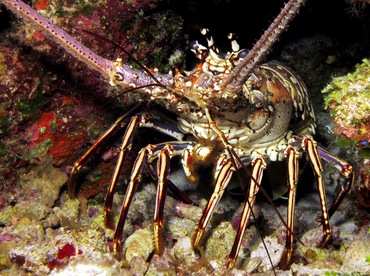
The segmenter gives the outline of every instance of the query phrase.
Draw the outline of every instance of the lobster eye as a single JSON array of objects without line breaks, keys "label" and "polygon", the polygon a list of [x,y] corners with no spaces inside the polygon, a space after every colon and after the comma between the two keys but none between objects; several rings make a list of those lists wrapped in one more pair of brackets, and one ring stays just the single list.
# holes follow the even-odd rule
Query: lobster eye
[{"label": "lobster eye", "polygon": [[195,52],[199,49],[199,45],[198,41],[194,40],[192,41],[190,41],[188,46],[190,50],[194,51]]},{"label": "lobster eye", "polygon": [[114,79],[117,81],[123,81],[124,79],[123,75],[119,73],[117,73],[114,75]]},{"label": "lobster eye", "polygon": [[196,41],[191,41],[189,44],[189,49],[195,54],[197,58],[202,60],[202,54],[203,52],[207,52],[208,49],[204,46],[200,44],[199,43],[199,42],[195,40]]},{"label": "lobster eye", "polygon": [[244,59],[247,55],[249,51],[245,49],[244,49],[240,51],[239,52],[237,56],[238,59]]},{"label": "lobster eye", "polygon": [[232,54],[230,60],[233,64],[235,66],[239,64],[247,55],[249,51],[245,49],[241,50],[239,52],[235,53]]}]

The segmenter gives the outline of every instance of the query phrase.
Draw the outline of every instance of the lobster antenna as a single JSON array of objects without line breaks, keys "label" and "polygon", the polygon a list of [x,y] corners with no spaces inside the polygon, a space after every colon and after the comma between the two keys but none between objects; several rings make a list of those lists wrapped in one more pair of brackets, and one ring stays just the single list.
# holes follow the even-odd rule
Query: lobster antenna
[{"label": "lobster antenna", "polygon": [[271,49],[273,45],[278,39],[285,30],[288,25],[298,12],[300,8],[305,2],[305,0],[289,0],[279,14],[257,42],[249,52],[247,56],[237,65],[235,69],[221,84],[221,88],[227,93],[234,93],[241,89],[242,86],[249,76],[251,72],[262,60],[265,56]]},{"label": "lobster antenna", "polygon": [[87,64],[93,69],[100,73],[108,79],[110,78],[111,74],[114,70],[113,62],[102,57],[98,55],[82,44],[76,41],[73,37],[63,30],[56,26],[48,20],[41,16],[38,12],[34,10],[29,6],[21,1],[17,0],[0,0],[0,2],[5,4],[7,8],[14,12],[17,16],[24,18],[28,21],[33,23],[55,42],[56,42],[74,56],[83,62]]},{"label": "lobster antenna", "polygon": [[167,87],[161,83],[147,67],[146,67],[137,59],[122,46],[119,44],[105,37],[86,30],[81,30],[84,32],[99,38],[110,43],[116,47],[121,50],[131,59],[142,69],[157,83],[155,84],[150,84],[132,89],[124,91],[124,93],[126,93],[130,91],[136,90],[140,88],[143,88],[151,86],[154,86]]},{"label": "lobster antenna", "polygon": [[116,47],[121,50],[142,69],[155,81],[155,83],[139,86],[134,88],[128,89],[112,97],[114,99],[119,97],[130,92],[131,92],[145,88],[155,86],[166,88],[171,91],[171,89],[165,85],[162,84],[149,69],[145,66],[136,58],[130,53],[124,47],[117,43],[105,37],[87,30],[81,30],[84,32],[94,36],[110,43]]}]

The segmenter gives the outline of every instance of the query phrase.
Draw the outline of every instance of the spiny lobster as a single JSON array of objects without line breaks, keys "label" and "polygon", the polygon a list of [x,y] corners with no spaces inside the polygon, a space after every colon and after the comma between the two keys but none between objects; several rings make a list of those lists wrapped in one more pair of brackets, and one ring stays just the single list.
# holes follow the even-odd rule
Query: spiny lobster
[{"label": "spiny lobster", "polygon": [[[351,166],[318,146],[312,137],[315,132],[315,117],[304,83],[291,69],[276,63],[267,63],[258,65],[305,1],[301,0],[290,0],[263,35],[250,51],[235,49],[222,58],[210,39],[208,48],[196,43],[191,47],[203,63],[191,72],[171,74],[150,73],[148,69],[137,70],[119,60],[110,61],[101,57],[74,39],[67,33],[45,19],[23,2],[16,0],[0,0],[13,12],[32,23],[45,32],[69,52],[111,81],[111,85],[146,94],[150,100],[164,99],[166,108],[178,115],[177,126],[158,119],[143,111],[143,103],[140,102],[118,119],[74,165],[69,180],[68,187],[70,196],[74,198],[76,176],[89,158],[118,128],[126,127],[118,159],[105,202],[106,217],[109,217],[112,208],[114,191],[124,160],[131,148],[138,128],[150,128],[171,136],[175,141],[146,146],[139,153],[133,166],[129,182],[114,236],[114,250],[119,253],[122,243],[123,229],[131,201],[145,170],[157,180],[157,192],[154,219],[154,234],[156,253],[163,254],[163,212],[167,189],[179,193],[175,185],[168,180],[170,173],[170,159],[175,156],[181,156],[181,160],[186,176],[192,181],[197,182],[197,168],[203,163],[214,163],[213,175],[215,187],[196,229],[193,239],[193,247],[202,246],[206,227],[234,172],[251,165],[249,189],[245,198],[246,202],[233,246],[228,257],[228,267],[232,268],[236,262],[244,232],[250,218],[256,195],[260,189],[263,172],[269,162],[286,160],[288,175],[287,180],[288,202],[287,228],[285,248],[279,266],[285,269],[289,267],[293,246],[293,223],[299,166],[298,161],[304,154],[311,165],[317,182],[321,206],[322,216],[317,219],[323,225],[323,235],[321,247],[327,243],[331,235],[329,220],[351,188],[354,176]],[[321,158],[334,166],[346,177],[342,188],[328,209],[323,180]]]}]

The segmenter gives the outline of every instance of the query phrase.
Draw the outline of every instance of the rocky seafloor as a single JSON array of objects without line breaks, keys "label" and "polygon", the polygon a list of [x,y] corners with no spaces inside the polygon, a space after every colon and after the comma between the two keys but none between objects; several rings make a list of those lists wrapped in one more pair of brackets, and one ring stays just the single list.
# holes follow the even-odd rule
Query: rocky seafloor
[{"label": "rocky seafloor", "polygon": [[[315,220],[321,213],[317,191],[309,173],[304,175],[300,186],[306,186],[299,195],[295,215],[295,233],[302,243],[296,242],[293,263],[288,271],[272,270],[267,251],[275,267],[281,255],[285,240],[285,228],[274,209],[261,196],[254,210],[256,217],[244,235],[238,262],[233,270],[226,269],[225,259],[233,244],[242,202],[226,192],[212,219],[203,248],[194,251],[191,246],[191,237],[209,196],[210,188],[181,186],[184,180],[180,169],[174,169],[171,178],[198,206],[182,203],[170,193],[165,202],[165,250],[162,256],[153,254],[153,220],[156,186],[150,177],[145,177],[133,200],[125,227],[124,236],[123,260],[117,260],[112,253],[113,231],[105,226],[103,208],[105,193],[114,167],[121,136],[108,145],[90,162],[78,182],[76,199],[71,199],[67,193],[66,183],[72,165],[122,112],[138,98],[125,94],[119,99],[110,99],[111,92],[106,81],[70,56],[29,24],[25,24],[3,8],[1,13],[0,68],[0,275],[7,275],[222,275],[366,275],[370,273],[370,216],[369,121],[370,116],[369,91],[370,76],[369,61],[370,13],[367,1],[309,1],[267,58],[277,60],[293,68],[307,84],[314,106],[318,123],[316,139],[320,145],[349,162],[355,169],[354,187],[332,218],[333,238],[324,249],[315,247],[322,237],[322,228]],[[251,30],[246,39],[238,24],[224,23],[232,20],[220,20],[219,10],[224,10],[223,16],[237,12],[230,1],[185,1],[184,6],[158,1],[134,1],[130,2],[110,1],[41,1],[34,3],[36,8],[100,54],[113,59],[121,52],[105,41],[82,32],[81,28],[110,38],[123,45],[145,64],[165,71],[174,64],[181,68],[187,40],[192,35],[191,28],[204,27],[205,7],[213,7],[208,24],[216,37],[226,36],[223,31],[235,31],[240,38],[240,44],[250,47],[284,3],[253,4],[251,9],[262,11],[257,18],[245,23]],[[166,137],[145,130],[135,140],[134,151],[128,158],[114,199],[113,214],[118,216],[127,180],[136,152],[145,144],[165,141]],[[324,178],[327,188],[327,197],[330,203],[344,179],[334,167],[324,165]],[[280,199],[275,203],[282,216],[286,217],[286,200]],[[262,244],[261,234],[268,250]]]}]

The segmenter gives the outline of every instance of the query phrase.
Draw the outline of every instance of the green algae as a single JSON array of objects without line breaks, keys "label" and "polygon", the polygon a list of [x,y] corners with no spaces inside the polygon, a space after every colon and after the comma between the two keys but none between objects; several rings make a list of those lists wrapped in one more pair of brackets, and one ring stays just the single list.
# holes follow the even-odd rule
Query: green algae
[{"label": "green algae", "polygon": [[370,61],[367,59],[363,59],[361,64],[356,65],[355,71],[344,76],[336,77],[321,91],[326,94],[325,101],[325,106],[334,118],[335,130],[339,135],[355,143],[358,141],[369,140],[370,120],[369,121],[370,113]]},{"label": "green algae", "polygon": [[146,228],[142,229],[139,229],[126,239],[124,245],[125,258],[128,263],[131,263],[135,261],[135,259],[140,259],[144,261],[148,259],[150,254],[154,251],[153,234],[151,230]]},{"label": "green algae", "polygon": [[235,239],[236,233],[232,226],[230,222],[223,222],[215,228],[206,243],[206,257],[211,260],[215,259],[218,260],[225,261],[225,256],[227,256],[230,252]]},{"label": "green algae", "polygon": [[40,202],[32,202],[32,206],[29,202],[24,201],[19,203],[14,206],[8,206],[0,212],[0,224],[8,226],[14,223],[18,223],[19,220],[25,217],[29,217],[36,218],[40,221],[46,217],[50,210],[46,205]]},{"label": "green algae", "polygon": [[24,188],[36,192],[40,202],[44,204],[49,207],[52,207],[55,203],[59,196],[60,188],[65,184],[68,179],[67,174],[63,173],[58,169],[53,166],[53,159],[50,155],[44,154],[36,155],[38,159],[42,161],[36,162],[29,167],[31,167],[29,172],[21,176],[20,179],[21,184]]},{"label": "green algae", "polygon": [[60,210],[61,222],[62,220],[62,225],[73,226],[77,224],[79,220],[80,207],[81,203],[78,199],[67,199],[63,204]]},{"label": "green algae", "polygon": [[49,103],[49,98],[42,93],[43,92],[39,90],[36,92],[36,96],[32,101],[28,100],[21,100],[19,103],[19,109],[22,114],[24,120],[25,119],[37,118],[37,116],[41,111],[43,106]]}]

